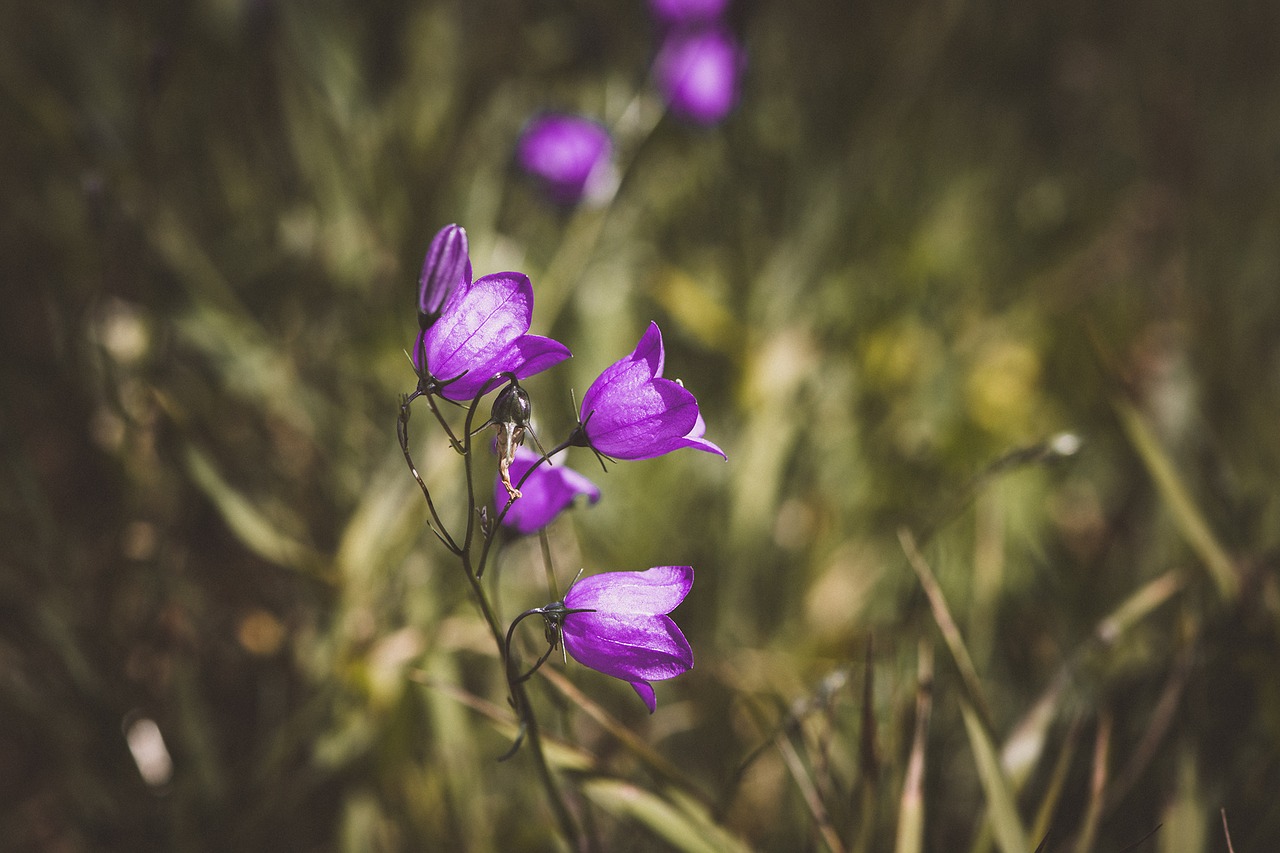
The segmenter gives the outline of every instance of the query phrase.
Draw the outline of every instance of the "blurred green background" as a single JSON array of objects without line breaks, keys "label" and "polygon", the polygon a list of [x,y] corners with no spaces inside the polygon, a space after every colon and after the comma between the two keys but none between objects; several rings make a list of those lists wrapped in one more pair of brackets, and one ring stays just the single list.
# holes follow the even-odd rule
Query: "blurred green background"
[{"label": "blurred green background", "polygon": [[[584,451],[569,461],[604,488],[601,504],[557,521],[549,533],[559,575],[691,563],[698,582],[675,615],[698,655],[694,671],[660,685],[652,718],[625,685],[570,662],[531,691],[570,801],[596,850],[839,850],[1227,850],[1243,853],[1280,846],[1280,496],[1280,6],[1267,3],[734,2],[728,18],[749,56],[739,108],[718,128],[694,128],[665,115],[647,71],[659,37],[642,3],[199,0],[187,3],[14,0],[0,5],[0,275],[0,440],[0,847],[16,850],[542,850],[562,845],[526,753],[497,764],[513,733],[500,667],[460,572],[424,526],[425,509],[394,439],[397,398],[415,383],[407,358],[418,269],[431,234],[451,221],[468,228],[476,274],[518,268],[534,280],[534,331],[565,340],[576,357],[527,384],[547,447],[573,425],[571,399],[657,319],[667,339],[667,373],[692,389],[728,462],[692,451],[601,470]],[[609,205],[572,211],[550,205],[512,168],[512,144],[527,118],[546,107],[595,115],[615,131],[622,182]],[[505,617],[548,601],[537,541],[509,542],[488,579]],[[457,520],[460,469],[423,411],[414,421],[414,450],[446,513]]]}]

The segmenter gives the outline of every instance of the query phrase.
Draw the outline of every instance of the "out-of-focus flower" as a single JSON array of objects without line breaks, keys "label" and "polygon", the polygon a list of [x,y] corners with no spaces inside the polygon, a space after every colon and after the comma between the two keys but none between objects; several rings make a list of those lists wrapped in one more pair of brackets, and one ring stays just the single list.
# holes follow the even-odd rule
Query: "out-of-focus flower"
[{"label": "out-of-focus flower", "polygon": [[[522,496],[514,502],[503,518],[502,524],[528,536],[546,526],[580,496],[584,496],[593,504],[600,499],[600,490],[583,475],[566,467],[544,464],[534,468],[520,488]],[[520,447],[515,450],[509,472],[510,480],[518,483],[541,457],[528,448]],[[511,500],[500,475],[495,482],[494,499],[497,510],[500,514]]]},{"label": "out-of-focus flower", "polygon": [[656,697],[650,682],[672,678],[691,669],[694,663],[692,649],[680,629],[667,615],[684,600],[693,583],[693,569],[688,566],[661,566],[638,572],[611,572],[591,576],[576,582],[565,596],[561,606],[554,605],[542,611],[551,628],[558,628],[565,649],[578,662],[605,674],[629,682],[652,713],[656,708]]},{"label": "out-of-focus flower", "polygon": [[673,113],[679,116],[701,124],[713,124],[723,119],[737,102],[739,77],[744,63],[742,51],[733,36],[721,26],[675,30],[667,35],[655,61],[655,76],[657,84]]},{"label": "out-of-focus flower", "polygon": [[578,116],[559,114],[547,114],[534,119],[524,128],[517,146],[516,159],[521,168],[541,184],[552,199],[560,203],[572,204],[584,199],[592,201],[610,193],[614,182],[611,139],[606,129],[596,122]]},{"label": "out-of-focus flower", "polygon": [[694,395],[677,382],[663,378],[664,351],[660,329],[652,321],[632,353],[605,369],[587,390],[582,399],[579,425],[569,442],[577,446],[588,446],[607,457],[630,460],[653,458],[683,447],[690,447],[726,457],[719,447],[704,438],[705,426]]},{"label": "out-of-focus flower", "polygon": [[720,17],[728,5],[728,0],[649,0],[649,6],[652,14],[657,21],[666,26],[680,26],[713,21]]},{"label": "out-of-focus flower", "polygon": [[432,240],[425,257],[419,281],[418,304],[420,328],[425,328],[435,322],[449,297],[460,283],[470,284],[472,275],[466,230],[454,223],[441,229]]},{"label": "out-of-focus flower", "polygon": [[485,276],[469,283],[461,281],[445,305],[438,320],[419,333],[412,356],[415,369],[423,380],[432,383],[443,397],[457,401],[469,401],[482,390],[495,390],[494,377],[505,373],[522,380],[570,357],[567,346],[550,338],[527,334],[533,309],[532,285],[528,277],[519,272],[503,272]]}]

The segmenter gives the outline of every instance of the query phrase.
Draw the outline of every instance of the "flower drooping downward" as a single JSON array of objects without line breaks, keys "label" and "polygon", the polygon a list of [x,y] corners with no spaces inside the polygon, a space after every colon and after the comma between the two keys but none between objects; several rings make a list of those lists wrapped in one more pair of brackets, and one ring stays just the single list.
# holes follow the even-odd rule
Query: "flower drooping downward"
[{"label": "flower drooping downward", "polygon": [[472,400],[479,392],[495,390],[494,378],[504,373],[523,380],[571,356],[568,347],[552,339],[527,333],[531,322],[533,303],[532,284],[527,276],[517,272],[503,272],[485,276],[472,282],[461,281],[446,303],[437,321],[419,333],[412,356],[415,369],[424,382],[431,383],[443,397],[456,401]]},{"label": "flower drooping downward", "polygon": [[611,161],[612,145],[608,131],[596,122],[578,116],[557,114],[549,114],[533,119],[524,130],[517,146],[516,159],[522,169],[539,181],[553,200],[565,204],[573,204],[585,198],[590,201],[609,194],[616,179]]},{"label": "flower drooping downward", "polygon": [[664,351],[660,329],[652,321],[632,354],[606,368],[584,394],[580,411],[580,423],[571,442],[579,446],[588,446],[607,457],[628,460],[653,458],[683,447],[690,447],[726,457],[718,446],[704,438],[705,428],[695,396],[677,382],[663,378]]},{"label": "flower drooping downward", "polygon": [[743,55],[734,37],[719,25],[709,27],[675,31],[666,37],[655,63],[656,81],[673,113],[696,123],[707,125],[716,123],[726,117],[736,103],[738,95],[738,80],[743,64]]},{"label": "flower drooping downward", "polygon": [[543,613],[550,625],[558,627],[565,649],[578,663],[630,683],[652,713],[656,708],[656,697],[650,682],[672,678],[691,669],[694,663],[692,649],[681,631],[667,614],[683,601],[693,584],[693,569],[688,566],[661,566],[638,572],[609,572],[584,578],[574,584],[564,598],[562,608],[546,608]]},{"label": "flower drooping downward", "polygon": [[[599,500],[601,492],[593,483],[581,474],[567,467],[544,464],[532,470],[518,492],[523,496],[514,502],[503,518],[502,524],[515,530],[522,535],[529,535],[546,526],[573,503],[578,496],[584,496],[593,504]],[[531,450],[519,446],[514,453],[514,459],[509,468],[509,479],[518,483],[541,457]],[[510,501],[510,493],[500,474],[495,483],[494,498],[497,510],[500,514]]]}]

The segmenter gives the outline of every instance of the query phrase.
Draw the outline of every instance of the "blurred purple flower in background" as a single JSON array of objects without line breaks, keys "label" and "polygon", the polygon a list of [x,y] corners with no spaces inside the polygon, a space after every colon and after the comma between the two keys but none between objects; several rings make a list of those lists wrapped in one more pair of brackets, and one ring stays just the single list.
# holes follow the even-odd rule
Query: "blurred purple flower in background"
[{"label": "blurred purple flower in background", "polygon": [[483,388],[497,375],[508,372],[521,379],[542,371],[571,356],[568,347],[553,339],[527,334],[533,310],[533,293],[530,278],[519,272],[503,272],[485,276],[470,283],[460,281],[436,322],[419,333],[413,352],[413,363],[420,377],[434,381],[445,398],[457,401],[469,401],[482,390],[495,390],[497,386]]},{"label": "blurred purple flower in background", "polygon": [[599,124],[583,117],[560,114],[547,114],[534,119],[525,128],[517,145],[516,159],[520,167],[542,184],[548,195],[559,203],[572,204],[584,199],[591,201],[605,196],[611,191],[614,181],[612,161],[612,144],[607,130]]},{"label": "blurred purple flower in background", "polygon": [[666,36],[655,61],[656,82],[672,112],[681,117],[702,124],[713,124],[723,119],[737,102],[739,77],[744,63],[744,56],[734,37],[723,26],[712,27],[674,31]]},{"label": "blurred purple flower in background", "polygon": [[[583,475],[566,467],[543,464],[534,470],[520,487],[522,495],[507,512],[501,523],[524,535],[532,534],[548,524],[582,494],[593,504],[600,499],[600,490]],[[529,449],[521,447],[516,449],[509,473],[512,482],[518,482],[541,457]],[[511,499],[500,477],[495,482],[494,498],[497,511],[501,513]]]},{"label": "blurred purple flower in background", "polygon": [[660,329],[652,321],[632,354],[616,362],[601,373],[584,394],[580,410],[580,424],[570,441],[577,446],[588,446],[607,457],[630,460],[652,458],[686,446],[725,456],[719,447],[703,438],[705,427],[694,395],[677,382],[663,378],[664,352]]},{"label": "blurred purple flower in background", "polygon": [[727,7],[729,0],[649,0],[650,11],[655,19],[661,24],[669,27],[708,22],[719,18]]},{"label": "blurred purple flower in background", "polygon": [[558,622],[564,647],[573,658],[582,664],[603,673],[629,682],[652,713],[656,708],[656,696],[649,682],[672,678],[691,669],[694,663],[692,648],[676,624],[666,615],[684,600],[693,583],[693,569],[688,566],[661,566],[638,572],[610,572],[583,578],[572,586],[562,602],[568,611],[583,609],[592,612],[568,612],[556,617],[554,609],[549,615]]},{"label": "blurred purple flower in background", "polygon": [[418,304],[420,328],[425,328],[435,322],[449,297],[460,283],[470,284],[472,275],[466,230],[453,223],[441,229],[432,240],[425,257],[419,281]]}]

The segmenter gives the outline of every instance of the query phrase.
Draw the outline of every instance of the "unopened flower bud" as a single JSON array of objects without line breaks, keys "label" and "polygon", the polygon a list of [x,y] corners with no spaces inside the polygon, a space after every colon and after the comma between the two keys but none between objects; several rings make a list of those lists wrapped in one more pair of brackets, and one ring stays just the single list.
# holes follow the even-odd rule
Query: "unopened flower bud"
[{"label": "unopened flower bud", "polygon": [[465,229],[452,223],[440,230],[433,239],[425,256],[419,282],[418,304],[420,327],[424,329],[433,323],[439,317],[444,305],[460,282],[471,283],[471,270],[468,241]]}]

